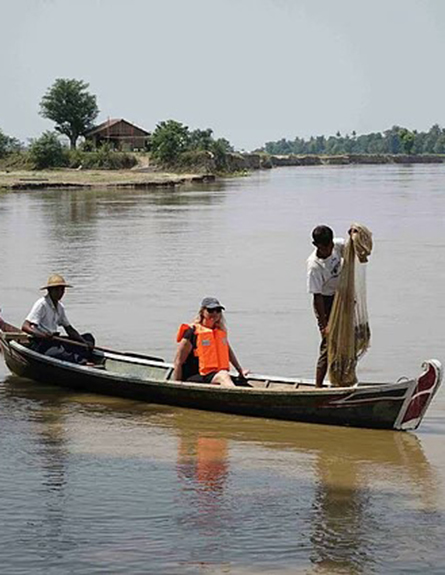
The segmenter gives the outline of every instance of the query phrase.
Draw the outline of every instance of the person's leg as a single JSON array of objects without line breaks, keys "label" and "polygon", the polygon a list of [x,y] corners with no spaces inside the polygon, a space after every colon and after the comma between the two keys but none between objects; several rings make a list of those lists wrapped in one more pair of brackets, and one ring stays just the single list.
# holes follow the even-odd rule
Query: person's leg
[{"label": "person's leg", "polygon": [[328,366],[327,340],[326,337],[322,337],[322,340],[320,345],[319,356],[317,361],[316,372],[316,379],[315,383],[316,387],[323,387],[323,382],[327,372]]},{"label": "person's leg", "polygon": [[[86,333],[81,335],[87,343],[91,344],[91,348],[86,347],[82,345],[71,344],[69,341],[65,341],[61,344],[67,353],[67,358],[70,357],[70,359],[66,359],[66,361],[69,361],[83,365],[92,361],[93,354],[92,353],[92,348],[95,344],[95,340],[94,336],[90,333]],[[63,339],[69,339],[64,336]]]},{"label": "person's leg", "polygon": [[29,344],[29,348],[34,351],[41,354],[46,354],[46,353],[50,348],[54,346],[54,342],[50,340],[46,339],[36,338],[32,338]]},{"label": "person's leg", "polygon": [[[328,347],[327,338],[322,335],[322,339],[320,345],[319,353],[319,357],[317,361],[316,372],[316,387],[322,387],[324,379],[328,370]],[[323,296],[326,318],[328,322],[329,322],[334,300],[334,296]]]},{"label": "person's leg", "polygon": [[196,374],[195,374],[187,378],[186,382],[200,383],[207,384],[212,383],[213,378],[216,374],[216,372],[212,372],[206,375]]},{"label": "person's leg", "polygon": [[212,384],[215,384],[220,385],[224,387],[235,387],[235,384],[234,384],[228,371],[224,370],[221,370],[215,374],[211,381]]},{"label": "person's leg", "polygon": [[45,351],[45,355],[53,358],[72,363],[75,363],[73,353],[66,349],[62,343],[58,345],[54,345],[50,347]]}]

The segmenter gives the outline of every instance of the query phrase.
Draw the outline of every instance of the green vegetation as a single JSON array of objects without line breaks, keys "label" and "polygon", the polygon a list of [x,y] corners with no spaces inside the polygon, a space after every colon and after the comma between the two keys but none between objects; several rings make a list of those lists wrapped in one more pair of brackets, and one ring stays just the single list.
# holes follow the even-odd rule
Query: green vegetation
[{"label": "green vegetation", "polygon": [[153,133],[150,140],[150,146],[152,158],[162,164],[170,165],[176,162],[181,154],[187,150],[190,142],[190,134],[188,128],[179,122],[172,120],[160,122]]},{"label": "green vegetation", "polygon": [[66,156],[64,153],[64,149],[56,134],[53,132],[48,131],[43,133],[41,137],[33,141],[29,149],[29,158],[36,169],[43,169],[53,167],[58,167],[66,165]]},{"label": "green vegetation", "polygon": [[445,130],[435,123],[428,132],[411,131],[405,128],[394,126],[382,133],[378,132],[358,136],[354,131],[349,135],[342,136],[339,132],[334,136],[327,137],[323,136],[311,137],[308,141],[297,137],[293,140],[282,139],[274,142],[267,142],[261,150],[273,155],[285,155],[289,154],[306,155],[377,154],[445,154]]},{"label": "green vegetation", "polygon": [[89,151],[88,149],[78,150],[66,150],[68,158],[68,166],[71,168],[79,168],[93,170],[93,169],[112,170],[119,170],[130,169],[137,164],[137,159],[135,155],[131,153],[116,151],[108,144],[105,144],[98,149]]},{"label": "green vegetation", "polygon": [[0,158],[3,158],[10,154],[15,153],[21,151],[22,145],[18,139],[11,137],[7,135],[0,129]]},{"label": "green vegetation", "polygon": [[41,115],[46,118],[50,119],[56,123],[55,130],[60,133],[66,135],[70,141],[71,148],[75,149],[78,138],[91,128],[99,112],[95,96],[87,92],[88,84],[80,80],[70,79],[57,79],[54,83],[47,91],[40,103]]},{"label": "green vegetation", "polygon": [[150,143],[151,157],[162,166],[181,168],[211,168],[221,172],[228,168],[227,154],[232,153],[234,148],[225,138],[214,139],[212,129],[190,131],[188,127],[174,120],[168,120],[159,123],[151,136]]},{"label": "green vegetation", "polygon": [[55,168],[90,169],[109,170],[130,169],[137,164],[137,159],[134,154],[116,151],[106,144],[96,150],[92,149],[87,145],[82,149],[70,150],[60,142],[55,132],[45,132],[42,136],[32,142],[27,152],[23,152],[19,155],[11,155],[8,162],[4,163],[4,167],[17,169],[28,167],[39,170]]}]

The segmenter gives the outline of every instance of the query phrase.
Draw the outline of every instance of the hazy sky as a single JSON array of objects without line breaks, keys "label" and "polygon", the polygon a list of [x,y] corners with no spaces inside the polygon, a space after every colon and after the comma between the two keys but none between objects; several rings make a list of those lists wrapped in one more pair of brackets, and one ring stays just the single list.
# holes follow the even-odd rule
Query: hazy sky
[{"label": "hazy sky", "polygon": [[216,137],[226,137],[239,149],[251,150],[271,140],[335,133],[382,131],[395,124],[426,131],[433,123],[445,124],[445,0],[0,0],[1,30],[0,72],[0,129],[24,141],[52,128],[53,124],[39,116],[39,100],[56,78],[73,78],[86,80],[98,100],[100,111],[98,122],[111,118],[122,117],[152,131],[160,120],[175,119],[194,129],[212,127]]}]

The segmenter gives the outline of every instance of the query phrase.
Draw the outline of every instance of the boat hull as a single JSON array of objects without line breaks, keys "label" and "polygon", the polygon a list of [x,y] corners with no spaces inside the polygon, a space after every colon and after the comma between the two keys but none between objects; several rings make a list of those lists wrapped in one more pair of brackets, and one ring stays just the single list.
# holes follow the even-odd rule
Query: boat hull
[{"label": "boat hull", "polygon": [[[391,384],[364,385],[353,388],[302,388],[296,379],[293,385],[289,379],[285,390],[267,387],[257,388],[243,387],[223,388],[219,386],[177,382],[169,380],[172,370],[170,365],[143,361],[121,356],[108,357],[111,368],[103,371],[95,368],[75,365],[38,354],[15,341],[8,341],[2,338],[1,343],[8,368],[16,375],[44,383],[72,389],[160,404],[258,417],[263,417],[293,421],[382,429],[415,429],[420,423],[433,396],[441,382],[441,365],[435,360],[426,362],[424,371],[419,378]],[[121,373],[113,371],[113,366],[120,369]],[[137,370],[145,375],[134,375]]]}]

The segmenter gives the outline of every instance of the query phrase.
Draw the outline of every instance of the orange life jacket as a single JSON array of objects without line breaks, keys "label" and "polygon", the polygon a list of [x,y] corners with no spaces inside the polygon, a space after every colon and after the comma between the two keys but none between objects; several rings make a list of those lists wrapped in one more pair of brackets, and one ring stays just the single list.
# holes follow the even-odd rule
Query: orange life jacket
[{"label": "orange life jacket", "polygon": [[189,325],[182,323],[178,330],[177,337],[179,343],[183,337],[186,330],[191,327],[194,327],[197,340],[196,345],[195,354],[199,360],[199,372],[202,376],[215,371],[225,370],[229,370],[229,347],[226,332],[218,328],[211,329],[198,324]]}]

